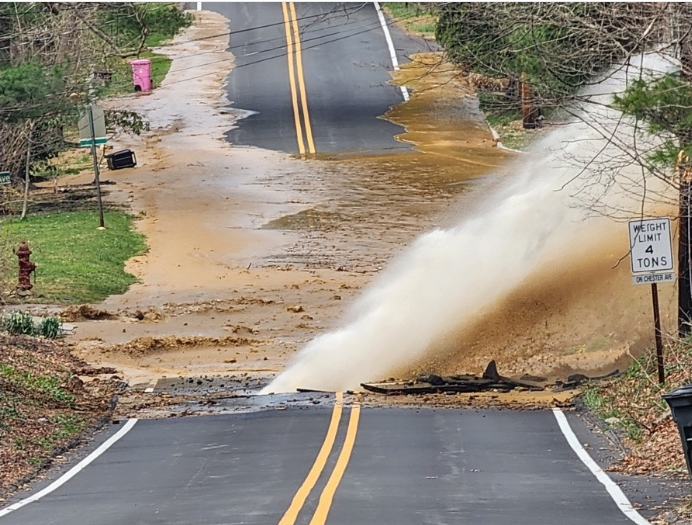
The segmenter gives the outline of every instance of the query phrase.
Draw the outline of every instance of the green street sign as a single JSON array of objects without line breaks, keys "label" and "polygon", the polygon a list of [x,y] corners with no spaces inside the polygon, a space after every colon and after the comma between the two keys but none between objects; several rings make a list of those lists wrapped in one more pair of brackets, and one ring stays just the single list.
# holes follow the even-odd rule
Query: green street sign
[{"label": "green street sign", "polygon": [[[80,139],[79,147],[91,147],[92,142],[93,141],[89,138],[85,139]],[[102,145],[106,144],[107,140],[107,138],[103,137],[97,137],[94,142],[96,146]]]},{"label": "green street sign", "polygon": [[11,179],[10,172],[0,172],[0,184],[9,184],[11,183]]},{"label": "green street sign", "polygon": [[[94,143],[96,146],[106,144],[106,128],[104,111],[102,107],[96,104],[93,104],[89,107],[82,108],[78,124],[80,136],[80,147],[91,147],[92,143],[92,137],[95,138]],[[91,120],[89,116],[91,114]]]}]

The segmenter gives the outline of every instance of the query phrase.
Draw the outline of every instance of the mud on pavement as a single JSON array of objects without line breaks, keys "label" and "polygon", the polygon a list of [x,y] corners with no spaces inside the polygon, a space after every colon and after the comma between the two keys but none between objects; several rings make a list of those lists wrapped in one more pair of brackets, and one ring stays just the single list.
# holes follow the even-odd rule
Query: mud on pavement
[{"label": "mud on pavement", "polygon": [[[247,373],[270,376],[282,370],[294,352],[314,335],[335,325],[345,306],[401,248],[429,227],[465,186],[455,183],[479,176],[489,166],[498,166],[505,154],[494,151],[491,137],[472,102],[461,107],[459,121],[481,132],[465,140],[466,156],[472,147],[485,157],[482,163],[468,162],[468,169],[460,170],[445,156],[446,169],[425,164],[421,151],[402,157],[355,158],[299,160],[280,153],[230,145],[222,137],[241,114],[228,106],[222,87],[226,71],[232,70],[234,60],[227,47],[227,20],[215,13],[199,12],[196,23],[162,51],[173,59],[171,70],[162,85],[149,95],[128,95],[108,100],[106,104],[140,112],[150,122],[150,131],[141,137],[121,136],[113,147],[136,150],[139,167],[107,173],[116,182],[108,198],[128,205],[138,218],[137,228],[148,237],[149,252],[128,262],[128,268],[140,281],[125,294],[108,298],[101,304],[72,308],[65,314],[74,324],[75,353],[101,366],[114,366],[134,385],[162,378]],[[449,97],[470,93],[464,84],[445,81]],[[91,177],[86,173],[67,182],[74,184]],[[421,109],[409,124],[414,126]]]},{"label": "mud on pavement", "polygon": [[[222,88],[226,74],[233,69],[234,57],[227,50],[228,21],[216,13],[196,12],[196,23],[160,51],[173,59],[171,70],[160,87],[150,94],[131,94],[104,101],[104,105],[123,107],[143,114],[151,129],[140,137],[119,136],[113,147],[135,149],[139,167],[107,173],[115,183],[107,198],[129,207],[138,218],[137,229],[147,236],[149,252],[128,262],[127,269],[140,279],[123,295],[109,297],[103,303],[70,310],[75,330],[69,338],[78,356],[100,366],[117,368],[131,385],[144,388],[154,381],[193,377],[249,374],[263,383],[283,369],[297,350],[314,336],[336,326],[349,303],[403,247],[429,228],[451,224],[461,209],[472,209],[476,190],[507,177],[508,152],[497,149],[472,92],[462,77],[433,53],[418,55],[398,73],[398,80],[415,87],[410,102],[394,107],[387,117],[407,127],[400,139],[417,145],[414,153],[376,156],[332,155],[304,161],[281,153],[230,145],[222,138],[243,112],[230,106]],[[414,372],[479,373],[490,357],[514,373],[530,372],[542,345],[530,345],[531,355],[513,350],[503,362],[504,338],[491,332],[489,348],[476,338],[466,345],[462,334],[425,363],[416,363]],[[624,343],[614,356],[600,345],[596,369],[630,349]],[[590,371],[589,356],[582,352],[569,369]],[[90,182],[90,173],[71,178],[68,183]],[[550,346],[550,363],[559,362],[560,350]],[[560,316],[570,315],[569,305],[561,305]],[[533,330],[521,320],[516,330]],[[538,316],[549,315],[547,306]]]}]

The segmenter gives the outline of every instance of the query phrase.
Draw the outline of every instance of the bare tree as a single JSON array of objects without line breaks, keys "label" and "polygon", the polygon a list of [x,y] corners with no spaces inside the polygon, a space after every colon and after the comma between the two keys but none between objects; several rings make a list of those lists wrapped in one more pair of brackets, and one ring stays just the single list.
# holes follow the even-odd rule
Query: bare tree
[{"label": "bare tree", "polygon": [[[593,212],[624,219],[645,213],[646,203],[667,207],[679,220],[679,280],[680,334],[689,332],[692,315],[692,285],[690,224],[692,212],[692,188],[689,159],[692,155],[692,5],[688,3],[484,3],[443,4],[437,37],[445,46],[448,57],[467,71],[506,81],[506,93],[485,98],[486,107],[493,111],[523,111],[524,123],[529,125],[536,106],[555,119],[580,123],[584,136],[597,136],[599,146],[589,146],[582,137],[571,137],[571,141],[584,141],[580,148],[566,147],[561,160],[583,167],[564,186],[582,198],[582,205]],[[662,58],[654,64],[646,58],[654,53]],[[609,198],[613,193],[629,197],[629,201]]]}]

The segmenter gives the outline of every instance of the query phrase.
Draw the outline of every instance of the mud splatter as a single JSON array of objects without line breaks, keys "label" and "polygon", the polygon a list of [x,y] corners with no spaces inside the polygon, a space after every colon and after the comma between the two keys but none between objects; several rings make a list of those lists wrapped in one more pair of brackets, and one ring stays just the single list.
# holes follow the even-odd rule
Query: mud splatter
[{"label": "mud splatter", "polygon": [[148,337],[138,338],[126,343],[112,346],[107,349],[105,353],[112,354],[122,354],[130,356],[140,356],[164,353],[184,349],[192,349],[202,347],[237,347],[266,344],[261,340],[249,338],[232,336],[220,338],[208,337],[182,337],[170,336],[168,337]]}]

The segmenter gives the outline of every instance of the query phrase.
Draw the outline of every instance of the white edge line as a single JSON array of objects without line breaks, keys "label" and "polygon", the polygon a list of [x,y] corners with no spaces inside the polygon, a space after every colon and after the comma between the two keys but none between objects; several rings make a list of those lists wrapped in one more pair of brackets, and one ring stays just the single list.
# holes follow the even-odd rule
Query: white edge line
[{"label": "white edge line", "polygon": [[558,408],[554,408],[553,412],[558,424],[568,443],[580,459],[592,473],[605,487],[611,497],[623,514],[633,522],[639,525],[651,525],[651,523],[639,514],[637,510],[633,508],[629,500],[620,488],[601,468],[591,457],[581,444],[571,428],[564,413]]},{"label": "white edge line", "polygon": [[[389,50],[392,63],[395,71],[400,69],[393,43],[385,18],[378,2],[373,2],[376,9],[385,37]],[[407,89],[404,85],[400,87],[404,101],[409,101],[409,94]]]},{"label": "white edge line", "polygon": [[0,511],[0,516],[3,516],[28,504],[37,501],[43,497],[57,489],[76,475],[102,454],[129,431],[136,423],[138,419],[129,419],[122,428],[66,473],[51,484],[40,491],[25,499],[19,501]]},{"label": "white edge line", "polygon": [[151,380],[147,387],[146,389],[145,387],[144,393],[153,393],[156,387],[158,382],[158,378],[156,379]]}]

